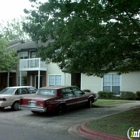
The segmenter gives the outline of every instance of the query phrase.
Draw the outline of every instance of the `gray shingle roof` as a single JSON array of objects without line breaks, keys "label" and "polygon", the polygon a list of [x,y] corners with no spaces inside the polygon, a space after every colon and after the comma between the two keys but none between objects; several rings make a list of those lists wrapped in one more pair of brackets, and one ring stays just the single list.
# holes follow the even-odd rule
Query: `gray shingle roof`
[{"label": "gray shingle roof", "polygon": [[24,42],[20,40],[14,40],[16,41],[11,41],[9,44],[8,49],[16,49],[18,51],[26,50],[33,49],[37,49],[38,47],[37,43],[33,42],[35,41],[30,41]]}]

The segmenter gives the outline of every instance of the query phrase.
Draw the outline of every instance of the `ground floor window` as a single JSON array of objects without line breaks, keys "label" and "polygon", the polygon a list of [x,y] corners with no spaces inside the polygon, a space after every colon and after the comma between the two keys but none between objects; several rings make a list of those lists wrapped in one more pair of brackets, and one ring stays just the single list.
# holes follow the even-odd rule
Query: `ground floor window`
[{"label": "ground floor window", "polygon": [[60,85],[62,85],[62,75],[49,75],[49,86]]},{"label": "ground floor window", "polygon": [[106,74],[105,76],[104,74],[103,81],[103,91],[110,91],[114,93],[116,95],[120,93],[120,75],[116,74]]}]

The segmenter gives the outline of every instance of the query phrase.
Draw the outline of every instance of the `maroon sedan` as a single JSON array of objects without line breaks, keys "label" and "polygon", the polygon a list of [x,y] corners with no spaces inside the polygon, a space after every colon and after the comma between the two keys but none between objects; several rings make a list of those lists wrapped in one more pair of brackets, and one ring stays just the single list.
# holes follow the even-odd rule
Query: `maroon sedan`
[{"label": "maroon sedan", "polygon": [[88,107],[92,107],[92,104],[95,100],[96,102],[96,94],[92,93],[85,93],[78,88],[79,87],[71,86],[51,86],[49,87],[43,87],[39,89],[38,90],[35,95],[29,97],[25,97],[20,100],[20,104],[21,108],[29,108],[33,113],[48,112],[55,112],[60,115],[60,114],[64,113],[65,110],[70,107],[74,107],[78,105],[84,104]]}]

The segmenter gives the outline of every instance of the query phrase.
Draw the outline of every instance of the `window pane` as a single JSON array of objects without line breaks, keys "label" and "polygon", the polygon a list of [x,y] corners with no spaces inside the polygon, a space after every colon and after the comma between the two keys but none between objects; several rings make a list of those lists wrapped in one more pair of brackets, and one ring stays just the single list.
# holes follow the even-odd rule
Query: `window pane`
[{"label": "window pane", "polygon": [[62,76],[60,75],[49,75],[49,86],[60,85],[61,85],[62,81],[61,83],[62,79]]},{"label": "window pane", "polygon": [[120,88],[120,75],[116,74],[106,74],[105,76],[104,74],[103,81],[103,91],[111,91],[115,93],[115,94],[119,94]]},{"label": "window pane", "polygon": [[120,86],[113,86],[112,88],[112,92],[117,95],[118,94],[120,94]]},{"label": "window pane", "polygon": [[55,85],[55,76],[53,75],[49,75],[49,86],[51,86]]},{"label": "window pane", "polygon": [[104,75],[103,81],[103,85],[106,86],[110,86],[112,82],[112,75],[108,74],[106,75]]},{"label": "window pane", "polygon": [[55,85],[61,85],[61,75],[56,75],[55,78]]},{"label": "window pane", "polygon": [[28,58],[28,52],[19,52],[18,55],[21,59]]},{"label": "window pane", "polygon": [[111,86],[103,86],[103,91],[111,91]]},{"label": "window pane", "polygon": [[113,79],[112,84],[114,86],[120,86],[120,75],[115,74],[117,75],[112,75],[112,81]]}]

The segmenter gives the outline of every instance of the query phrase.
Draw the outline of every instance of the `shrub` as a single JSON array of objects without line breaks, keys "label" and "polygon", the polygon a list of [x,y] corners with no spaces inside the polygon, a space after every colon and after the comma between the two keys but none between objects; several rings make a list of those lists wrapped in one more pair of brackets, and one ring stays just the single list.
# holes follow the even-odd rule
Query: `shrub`
[{"label": "shrub", "polygon": [[100,99],[112,99],[113,98],[113,94],[115,93],[111,92],[99,91],[98,94]]},{"label": "shrub", "polygon": [[83,92],[92,92],[88,89],[84,89]]},{"label": "shrub", "polygon": [[138,100],[140,100],[140,91],[137,91],[136,94]]},{"label": "shrub", "polygon": [[135,100],[136,98],[136,94],[130,91],[121,91],[120,93],[122,94],[120,94],[122,99],[127,100]]}]

